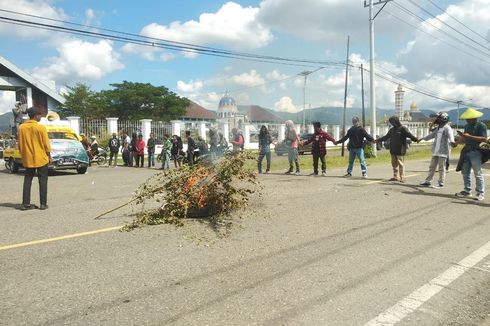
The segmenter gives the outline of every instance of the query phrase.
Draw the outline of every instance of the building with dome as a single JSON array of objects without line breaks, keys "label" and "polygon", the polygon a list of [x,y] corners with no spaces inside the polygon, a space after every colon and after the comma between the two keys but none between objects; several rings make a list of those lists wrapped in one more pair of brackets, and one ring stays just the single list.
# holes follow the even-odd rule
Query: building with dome
[{"label": "building with dome", "polygon": [[400,120],[403,124],[409,128],[419,128],[417,127],[427,128],[432,120],[432,119],[426,116],[421,112],[420,112],[416,103],[412,102],[410,105],[410,110],[404,111],[404,98],[405,92],[401,84],[399,84],[395,92],[395,114]]},{"label": "building with dome", "polygon": [[227,123],[230,128],[236,128],[240,130],[242,129],[244,124],[249,122],[248,118],[244,113],[239,112],[235,99],[226,92],[224,96],[220,99],[218,107],[216,114],[218,123]]}]

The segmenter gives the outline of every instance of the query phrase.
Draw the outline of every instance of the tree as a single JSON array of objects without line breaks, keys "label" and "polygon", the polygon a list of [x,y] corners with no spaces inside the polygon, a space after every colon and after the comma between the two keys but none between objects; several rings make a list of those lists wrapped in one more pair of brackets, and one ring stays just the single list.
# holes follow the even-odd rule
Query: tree
[{"label": "tree", "polygon": [[163,86],[154,86],[148,83],[138,83],[123,81],[123,83],[110,84],[114,89],[101,91],[97,96],[100,107],[104,107],[105,112],[121,119],[128,119],[133,120],[146,118],[150,119],[167,121],[178,118],[185,114],[185,110],[190,104],[188,99],[180,97]]},{"label": "tree", "polygon": [[74,86],[68,86],[68,93],[62,94],[65,99],[65,103],[60,106],[58,112],[62,117],[73,116],[79,116],[83,118],[96,118],[98,114],[99,109],[97,104],[96,95],[90,88],[89,86],[83,83],[78,83]]}]

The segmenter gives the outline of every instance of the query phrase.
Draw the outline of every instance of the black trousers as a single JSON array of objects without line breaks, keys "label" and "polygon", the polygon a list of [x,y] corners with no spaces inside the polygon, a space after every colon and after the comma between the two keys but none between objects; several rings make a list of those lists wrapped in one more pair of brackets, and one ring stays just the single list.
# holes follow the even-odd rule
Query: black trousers
[{"label": "black trousers", "polygon": [[187,153],[187,157],[188,165],[193,165],[194,163],[194,153],[189,151]]},{"label": "black trousers", "polygon": [[144,165],[144,156],[136,155],[135,154],[135,159],[136,167],[143,167]]},{"label": "black trousers", "polygon": [[313,152],[312,154],[313,156],[313,161],[314,173],[317,174],[318,174],[318,163],[319,159],[321,160],[321,164],[322,172],[325,172],[326,170],[326,159],[325,161],[326,154],[322,154]]},{"label": "black trousers", "polygon": [[37,168],[26,168],[23,187],[23,196],[22,205],[29,205],[31,200],[31,191],[32,181],[37,171],[37,174],[39,183],[40,205],[47,205],[47,198],[48,176],[48,165]]}]

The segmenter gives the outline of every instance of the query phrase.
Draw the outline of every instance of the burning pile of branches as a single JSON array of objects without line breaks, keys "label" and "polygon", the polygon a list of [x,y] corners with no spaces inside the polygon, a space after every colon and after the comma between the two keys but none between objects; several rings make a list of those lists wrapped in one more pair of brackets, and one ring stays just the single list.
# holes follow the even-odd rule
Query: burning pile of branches
[{"label": "burning pile of branches", "polygon": [[[141,212],[137,214],[137,218],[123,229],[130,230],[143,225],[153,225],[167,223],[182,225],[186,218],[205,217],[215,222],[228,215],[234,210],[245,207],[248,203],[250,196],[259,191],[259,185],[254,173],[245,168],[245,161],[255,157],[245,152],[234,152],[227,155],[214,164],[205,161],[192,166],[183,166],[178,169],[167,170],[152,177],[139,187],[132,201],[142,206]],[[146,208],[149,204],[153,208]]]}]

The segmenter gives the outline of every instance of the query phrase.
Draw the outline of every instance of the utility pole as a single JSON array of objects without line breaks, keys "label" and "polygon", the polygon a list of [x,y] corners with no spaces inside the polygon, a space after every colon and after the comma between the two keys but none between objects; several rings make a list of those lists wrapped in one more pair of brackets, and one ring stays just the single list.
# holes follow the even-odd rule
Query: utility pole
[{"label": "utility pole", "polygon": [[318,70],[320,69],[318,69],[314,71],[304,71],[300,73],[299,74],[299,75],[304,77],[303,92],[303,122],[302,124],[304,129],[306,129],[306,93],[307,77],[312,73]]},{"label": "utility pole", "polygon": [[364,128],[366,124],[365,117],[365,107],[364,88],[364,79],[363,75],[364,69],[363,70],[363,65],[362,63],[360,68],[361,72],[361,89],[362,107],[362,123]]},{"label": "utility pole", "polygon": [[[383,9],[391,0],[378,0],[375,4],[374,1],[376,0],[369,0],[369,5],[366,0],[364,2],[364,7],[369,7],[369,18],[370,40],[370,104],[372,112],[372,120],[371,125],[372,129],[371,134],[376,134],[376,124],[377,120],[376,109],[375,79],[375,57],[374,34],[374,21],[377,16]],[[380,10],[373,16],[374,5],[384,4],[383,5]],[[374,146],[373,151],[374,156],[376,156],[376,149]]]},{"label": "utility pole", "polygon": [[[346,132],[345,133],[346,125],[346,117],[347,99],[348,81],[349,61],[349,54],[350,40],[350,36],[348,36],[347,41],[347,49],[346,66],[345,81],[344,100],[343,121],[342,133],[342,137],[344,137]],[[344,155],[344,141],[342,144],[341,156],[343,157]]]},{"label": "utility pole", "polygon": [[457,124],[456,129],[460,128],[459,127],[460,121],[460,106],[462,102],[460,99],[458,102],[457,100]]}]

